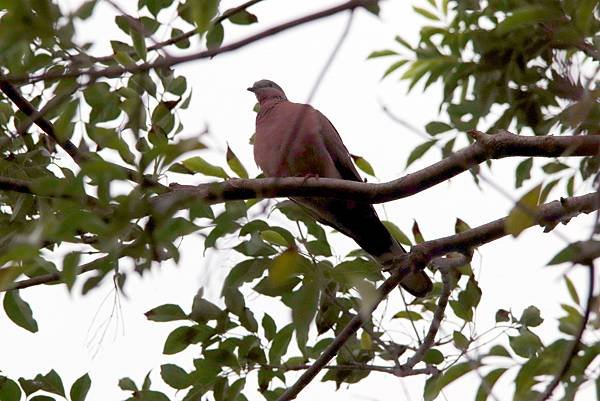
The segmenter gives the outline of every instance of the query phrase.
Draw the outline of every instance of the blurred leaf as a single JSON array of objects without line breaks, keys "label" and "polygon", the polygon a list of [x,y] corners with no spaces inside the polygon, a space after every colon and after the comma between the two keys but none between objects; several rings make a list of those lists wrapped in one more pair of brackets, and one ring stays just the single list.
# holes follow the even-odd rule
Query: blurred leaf
[{"label": "blurred leaf", "polygon": [[293,299],[292,316],[293,325],[296,332],[296,337],[298,345],[303,354],[305,353],[309,330],[310,325],[315,316],[317,310],[319,295],[319,287],[316,279],[306,274],[303,280],[302,285],[299,290],[295,292]]},{"label": "blurred leaf", "polygon": [[183,311],[180,306],[173,304],[163,304],[165,305],[158,306],[147,312],[145,314],[148,320],[159,322],[164,322],[180,320],[187,320],[187,315]]},{"label": "blurred leaf", "polygon": [[531,25],[550,20],[555,19],[559,16],[559,10],[552,6],[544,5],[533,5],[522,7],[516,10],[510,15],[505,18],[496,28],[497,33],[501,35]]},{"label": "blurred leaf", "polygon": [[247,25],[252,24],[258,22],[257,16],[251,13],[246,10],[242,10],[232,15],[228,18],[230,22],[240,25]]},{"label": "blurred leaf", "polygon": [[493,386],[508,369],[506,368],[498,368],[493,370],[486,374],[483,378],[481,383],[478,389],[476,394],[475,401],[486,401],[492,393]]},{"label": "blurred leaf", "polygon": [[434,348],[430,348],[425,354],[423,358],[423,362],[427,364],[433,364],[435,365],[443,363],[445,359],[444,360],[444,355],[438,350]]},{"label": "blurred leaf", "polygon": [[437,121],[433,121],[429,123],[424,127],[426,131],[429,135],[433,136],[446,132],[453,129],[449,124],[443,122]]},{"label": "blurred leaf", "polygon": [[509,342],[510,346],[516,354],[524,358],[531,358],[535,356],[539,350],[543,345],[541,341],[537,335],[528,330],[523,330],[520,335],[516,336],[509,336]]},{"label": "blurred leaf", "polygon": [[408,310],[402,310],[404,311],[400,311],[393,315],[393,318],[402,318],[414,321],[423,319],[422,315],[416,312]]},{"label": "blurred leaf", "polygon": [[423,8],[415,6],[413,6],[413,10],[417,13],[428,19],[435,21],[438,21],[439,19],[435,14]]},{"label": "blurred leaf", "polygon": [[394,55],[395,55],[399,54],[395,51],[387,49],[384,50],[374,51],[369,54],[367,58],[368,59],[383,57]]},{"label": "blurred leaf", "polygon": [[466,338],[463,334],[458,331],[454,331],[453,334],[453,342],[455,347],[460,350],[466,351],[468,348],[470,344],[470,340]]},{"label": "blurred leaf", "polygon": [[540,325],[543,321],[540,314],[540,310],[534,306],[528,306],[523,312],[519,321],[522,325],[530,327],[535,327]]},{"label": "blurred leaf", "polygon": [[224,39],[224,29],[222,24],[218,23],[210,28],[207,34],[206,39],[206,45],[209,50],[216,49],[220,47]]},{"label": "blurred leaf", "polygon": [[405,168],[409,167],[412,163],[419,159],[436,143],[436,140],[431,140],[419,145],[412,150],[407,160]]},{"label": "blurred leaf", "polygon": [[22,392],[17,383],[14,381],[4,376],[0,376],[0,400],[5,401],[20,401]]},{"label": "blurred leaf", "polygon": [[227,148],[226,157],[227,163],[231,169],[238,177],[243,178],[248,178],[248,174],[246,170],[238,158],[231,149],[228,144]]},{"label": "blurred leaf", "polygon": [[430,377],[426,382],[423,397],[425,401],[433,401],[446,386],[476,368],[478,367],[478,363],[464,362],[454,365],[442,374]]},{"label": "blurred leaf", "polygon": [[386,220],[382,220],[382,222],[386,228],[391,234],[399,243],[404,245],[411,246],[412,244],[410,240],[407,236],[407,235],[402,232],[395,224],[391,222]]},{"label": "blurred leaf", "polygon": [[210,23],[213,18],[218,12],[219,0],[196,0],[191,3],[192,14],[193,20],[197,27],[198,33],[203,34],[210,27]]},{"label": "blurred leaf", "polygon": [[564,275],[565,283],[567,287],[567,289],[571,298],[575,304],[580,305],[580,299],[577,293],[577,291],[573,283],[567,275]]},{"label": "blurred leaf", "polygon": [[185,160],[181,162],[185,167],[194,172],[204,174],[202,175],[212,176],[225,179],[229,178],[226,172],[220,167],[211,164],[207,162],[199,156],[196,156]]},{"label": "blurred leaf", "polygon": [[293,324],[288,324],[275,334],[270,348],[269,349],[269,362],[275,365],[280,364],[282,356],[286,353],[293,334],[294,328]]},{"label": "blurred leaf", "polygon": [[538,204],[538,200],[540,196],[541,183],[529,191],[522,197],[511,211],[507,217],[505,225],[506,232],[516,237],[524,230],[535,223],[536,208]]},{"label": "blurred leaf", "polygon": [[34,333],[38,331],[38,326],[36,320],[33,318],[32,311],[28,303],[21,298],[18,290],[13,290],[5,292],[3,303],[4,309],[8,317],[17,325],[29,331]]},{"label": "blurred leaf", "polygon": [[526,180],[531,179],[531,169],[533,165],[533,158],[530,157],[524,160],[517,166],[515,174],[516,174],[516,178],[515,187],[520,188]]},{"label": "blurred leaf", "polygon": [[171,387],[178,390],[184,389],[192,385],[192,377],[185,370],[178,366],[173,364],[166,364],[161,366],[160,374],[165,383]]},{"label": "blurred leaf", "polygon": [[356,166],[362,171],[372,176],[375,176],[374,170],[369,162],[361,156],[351,155],[352,158]]}]

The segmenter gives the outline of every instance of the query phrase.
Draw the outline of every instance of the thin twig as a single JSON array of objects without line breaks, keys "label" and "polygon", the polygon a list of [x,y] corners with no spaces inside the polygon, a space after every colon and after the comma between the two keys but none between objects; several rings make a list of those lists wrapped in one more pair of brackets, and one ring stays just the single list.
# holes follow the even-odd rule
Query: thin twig
[{"label": "thin twig", "polygon": [[538,401],[545,401],[549,399],[556,388],[569,369],[573,359],[578,352],[582,337],[590,317],[591,310],[594,298],[595,268],[593,261],[591,261],[589,265],[589,272],[588,295],[585,310],[577,331],[573,340],[570,345],[562,364],[553,379],[548,385],[545,390],[538,399]]}]

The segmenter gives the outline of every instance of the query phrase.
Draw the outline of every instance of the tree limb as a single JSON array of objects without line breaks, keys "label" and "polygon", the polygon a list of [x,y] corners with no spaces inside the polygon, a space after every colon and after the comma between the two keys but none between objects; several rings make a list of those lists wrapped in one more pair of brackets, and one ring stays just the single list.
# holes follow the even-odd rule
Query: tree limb
[{"label": "tree limb", "polygon": [[385,183],[366,183],[328,178],[307,179],[303,177],[269,178],[259,179],[234,179],[226,181],[193,186],[173,184],[171,192],[156,197],[154,201],[163,208],[171,207],[178,203],[185,203],[191,200],[201,200],[209,204],[220,203],[224,201],[257,198],[268,198],[294,196],[320,196],[347,199],[365,200],[374,203],[382,203],[407,197],[423,191],[449,179],[487,160],[516,156],[558,157],[565,156],[595,156],[600,150],[600,136],[550,136],[540,137],[515,135],[505,130],[491,136],[475,130],[469,133],[476,139],[474,143],[444,159],[418,171]]},{"label": "tree limb", "polygon": [[246,38],[218,48],[205,50],[187,55],[174,57],[164,57],[150,63],[146,62],[136,65],[127,67],[117,66],[108,67],[103,69],[74,69],[66,72],[56,71],[35,75],[8,75],[4,78],[10,82],[16,84],[33,83],[44,80],[50,80],[74,77],[86,76],[93,80],[102,77],[112,78],[119,77],[127,73],[139,73],[158,68],[167,68],[179,64],[201,59],[211,58],[217,55],[235,50],[262,39],[269,37],[286,30],[306,23],[320,19],[345,11],[377,4],[379,0],[350,0],[342,4],[311,14],[293,20],[262,31]]}]

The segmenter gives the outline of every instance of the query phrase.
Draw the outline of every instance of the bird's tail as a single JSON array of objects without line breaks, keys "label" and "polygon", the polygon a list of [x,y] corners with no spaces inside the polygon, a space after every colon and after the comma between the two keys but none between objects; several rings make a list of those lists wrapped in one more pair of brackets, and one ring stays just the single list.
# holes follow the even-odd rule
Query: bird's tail
[{"label": "bird's tail", "polygon": [[[422,297],[431,291],[433,285],[430,279],[425,272],[420,271],[410,273],[401,281],[400,286],[416,297]],[[392,245],[390,248],[390,252],[379,256],[377,259],[382,265],[391,267],[390,265],[393,261],[395,256],[399,256],[405,254],[406,252],[400,244],[394,240]]]}]

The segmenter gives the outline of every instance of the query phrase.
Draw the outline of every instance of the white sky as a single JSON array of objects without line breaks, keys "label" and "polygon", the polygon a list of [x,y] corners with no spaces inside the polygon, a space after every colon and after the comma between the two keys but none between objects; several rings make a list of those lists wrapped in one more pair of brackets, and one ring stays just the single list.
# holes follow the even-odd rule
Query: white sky
[{"label": "white sky", "polygon": [[[68,390],[75,379],[87,371],[92,376],[92,388],[87,400],[112,400],[128,398],[117,386],[118,378],[129,376],[139,384],[150,369],[154,382],[160,382],[159,365],[175,361],[189,367],[195,354],[193,348],[175,356],[162,356],[163,341],[180,323],[156,323],[147,321],[143,313],[164,303],[176,303],[188,308],[195,293],[201,285],[210,299],[217,303],[223,278],[240,257],[233,251],[202,255],[203,246],[198,236],[192,236],[183,241],[180,267],[167,262],[141,278],[131,275],[126,288],[127,298],[122,297],[122,318],[111,316],[113,297],[110,281],[85,297],[68,294],[64,286],[33,287],[20,293],[31,305],[40,328],[39,334],[32,334],[14,325],[1,313],[0,369],[11,378],[27,377],[55,368],[64,380]],[[351,153],[361,155],[371,162],[381,182],[403,175],[407,155],[423,139],[394,123],[380,111],[380,100],[395,113],[418,127],[438,118],[439,87],[422,94],[419,88],[407,95],[406,84],[397,80],[398,74],[380,83],[380,76],[391,61],[364,61],[370,51],[395,46],[393,38],[397,33],[415,43],[420,25],[427,22],[410,11],[410,1],[388,1],[383,3],[381,20],[361,10],[357,12],[352,30],[312,103],[333,121]],[[223,163],[227,141],[252,173],[257,173],[248,139],[254,130],[253,95],[244,89],[258,79],[267,78],[278,82],[292,101],[304,101],[326,58],[343,29],[347,15],[340,15],[299,27],[234,52],[176,67],[176,72],[186,76],[194,94],[190,109],[182,115],[186,135],[198,132],[208,123],[216,146],[213,153],[202,153],[210,160]],[[556,235],[543,233],[535,227],[515,239],[507,238],[481,248],[473,263],[484,294],[477,313],[479,334],[492,326],[497,308],[512,309],[518,317],[527,305],[538,305],[547,321],[535,332],[543,334],[544,342],[553,341],[560,302],[569,301],[561,278],[562,268],[544,268],[545,263],[565,244]],[[484,183],[479,191],[467,173],[408,199],[392,202],[377,210],[408,233],[415,218],[427,240],[452,234],[455,218],[460,217],[473,227],[503,216],[511,209],[512,202]],[[367,380],[336,392],[334,384],[314,381],[299,399],[312,399],[325,396],[330,400],[421,400],[423,377],[399,379],[385,374],[372,374]],[[267,0],[251,9],[261,23],[250,27],[226,27],[225,43],[278,23],[340,2],[327,0]],[[96,17],[85,25],[84,37],[99,43],[96,53],[104,55],[116,29],[110,16],[114,11],[104,4]],[[520,192],[513,189],[515,160],[494,162],[494,170],[486,175],[517,199]],[[473,397],[480,379],[471,376],[448,388],[444,393],[449,401],[465,395]],[[589,234],[589,220],[577,217],[570,226],[558,229],[571,240],[582,239]],[[246,300],[259,319],[262,311],[274,303],[269,299],[253,294]],[[439,151],[433,149],[430,154],[410,167],[413,171],[439,159]],[[355,244],[339,237],[335,253],[341,255]],[[585,296],[582,270],[574,275],[581,296]],[[280,327],[289,317],[289,310],[281,308],[278,313]],[[119,4],[131,11],[138,1],[119,0]],[[494,393],[499,400],[513,398],[505,390]],[[58,0],[64,7],[74,7],[80,1]],[[237,5],[238,1],[222,1],[222,10]],[[400,306],[394,297],[388,308],[400,310]],[[174,392],[165,386],[160,388],[171,396]],[[200,183],[204,177],[198,176],[189,181]],[[534,178],[525,188],[540,182]],[[114,328],[118,319],[125,327]],[[511,383],[509,375],[500,382]],[[107,325],[106,335],[99,339]]]}]

